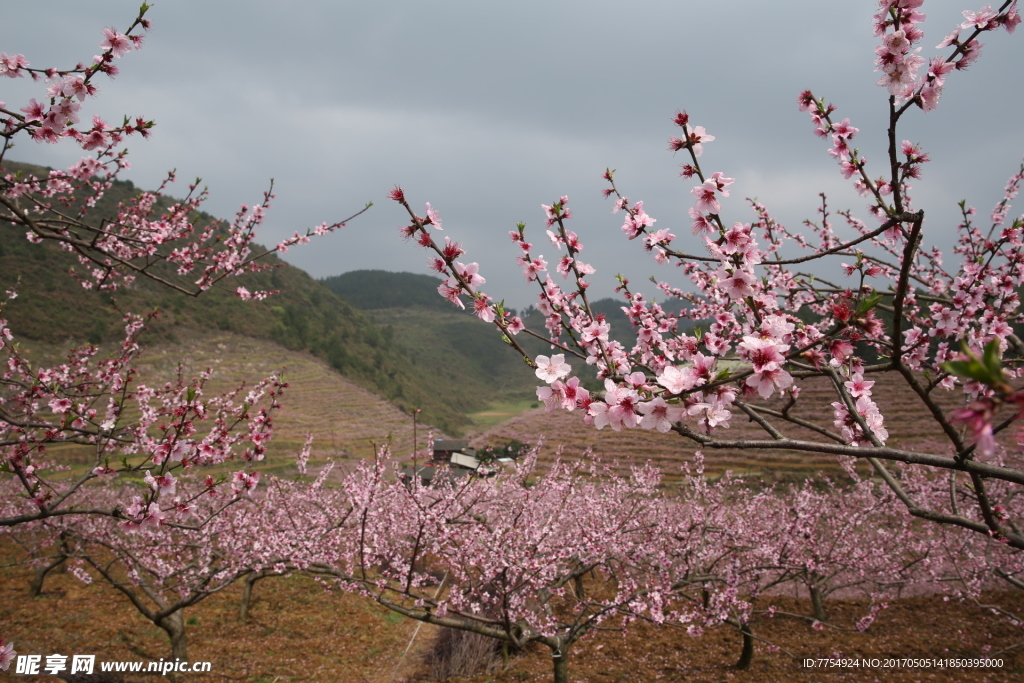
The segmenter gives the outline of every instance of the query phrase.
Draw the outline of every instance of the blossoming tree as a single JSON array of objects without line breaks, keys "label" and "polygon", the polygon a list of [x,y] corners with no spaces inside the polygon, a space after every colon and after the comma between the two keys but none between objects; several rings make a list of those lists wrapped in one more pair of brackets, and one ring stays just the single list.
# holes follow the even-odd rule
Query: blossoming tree
[{"label": "blossoming tree", "polygon": [[[886,158],[873,167],[853,143],[860,131],[832,105],[807,90],[796,98],[843,175],[868,202],[864,219],[847,210],[832,214],[824,198],[817,219],[798,232],[779,223],[764,204],[749,200],[750,223],[728,218],[735,179],[702,165],[702,156],[715,137],[680,111],[674,119],[681,132],[670,140],[670,149],[689,155],[680,175],[694,182],[689,217],[697,249],[689,247],[621,192],[611,171],[605,172],[606,194],[625,215],[622,230],[628,240],[638,240],[658,263],[677,265],[690,284],[656,283],[667,304],[647,300],[620,277],[618,290],[638,338],[630,347],[612,338],[609,324],[592,310],[587,291],[594,268],[582,260],[583,240],[572,230],[568,197],[544,205],[548,238],[559,255],[549,263],[528,239],[523,223],[510,233],[526,280],[538,287],[538,308],[546,316],[545,330],[531,330],[480,288],[486,280],[454,239],[437,240],[441,224],[437,209],[428,204],[423,218],[414,211],[400,187],[390,193],[411,219],[401,232],[431,252],[433,269],[446,278],[438,292],[459,307],[467,297],[479,317],[494,324],[509,344],[524,356],[545,383],[537,392],[549,409],[580,410],[583,420],[597,428],[672,430],[702,449],[761,449],[829,453],[864,460],[913,516],[978,532],[1019,550],[1024,548],[1019,507],[1000,499],[1024,484],[1017,456],[997,457],[996,436],[1010,428],[1024,404],[1024,395],[1014,387],[1024,347],[1013,326],[1020,321],[1018,292],[1024,278],[1024,221],[1009,217],[1010,204],[1024,176],[1024,166],[1012,178],[984,228],[971,207],[960,204],[956,268],[945,267],[939,249],[928,245],[924,211],[913,207],[911,185],[923,177],[929,154],[899,132],[913,109],[935,110],[946,79],[978,59],[982,34],[1000,29],[1012,33],[1021,21],[1016,0],[964,13],[964,20],[936,46],[941,53],[929,59],[921,56],[923,0],[881,0],[873,21],[878,84],[887,92]],[[889,442],[889,426],[872,393],[876,380],[889,375],[908,388],[945,443],[925,452]],[[925,469],[931,479],[942,479],[954,494],[943,500],[915,495],[894,463]],[[802,385],[816,377],[831,385],[832,404],[803,411]],[[568,360],[594,365],[605,392],[594,395],[582,386]],[[551,343],[553,355],[530,357],[515,338],[528,333]],[[729,438],[727,428],[737,414],[757,425],[761,438]],[[680,326],[685,319],[701,322],[707,329],[690,335]],[[953,395],[960,396],[960,408],[944,408]]]},{"label": "blossoming tree", "polygon": [[[961,206],[958,270],[945,268],[908,193],[929,160],[924,150],[896,133],[912,108],[935,110],[946,76],[968,67],[980,53],[979,35],[1020,24],[1016,0],[973,13],[938,46],[947,52],[928,61],[919,55],[923,0],[882,0],[874,24],[879,84],[888,91],[887,159],[878,173],[852,144],[860,130],[809,91],[797,97],[843,174],[870,203],[865,220],[843,211],[838,226],[826,203],[806,233],[788,230],[761,203],[751,202],[751,223],[727,219],[735,180],[699,161],[714,137],[680,111],[670,147],[689,156],[681,174],[694,182],[690,222],[703,250],[690,248],[620,192],[611,171],[604,174],[627,239],[640,241],[657,262],[677,264],[691,285],[658,283],[665,298],[683,303],[681,310],[647,300],[621,279],[624,309],[638,332],[630,347],[612,338],[610,326],[590,305],[587,290],[594,268],[583,261],[566,196],[545,207],[548,238],[560,254],[550,265],[528,240],[524,224],[511,233],[527,281],[536,284],[546,330],[531,330],[480,289],[486,279],[454,240],[436,241],[442,220],[430,203],[419,217],[398,187],[390,194],[410,215],[403,233],[431,251],[434,269],[446,277],[438,293],[493,323],[543,380],[537,396],[552,410],[578,411],[594,428],[672,430],[700,448],[787,449],[863,459],[909,514],[975,535],[928,568],[942,578],[969,561],[972,592],[990,569],[1020,583],[1022,468],[997,443],[1024,403],[1015,385],[1024,344],[1014,332],[1024,263],[1023,221],[1007,217],[1024,170],[1014,175],[984,230],[966,205]],[[361,464],[336,490],[324,486],[324,473],[309,487],[278,482],[242,520],[208,502],[230,485],[237,496],[256,487],[257,477],[244,469],[223,480],[181,475],[196,466],[262,458],[283,384],[271,377],[249,390],[206,399],[206,376],[178,379],[158,388],[139,385],[133,368],[143,319],[126,319],[125,342],[104,360],[92,346],[76,349],[56,368],[36,368],[13,343],[14,335],[0,319],[0,350],[5,357],[0,395],[0,468],[16,495],[0,497],[0,526],[62,530],[74,552],[139,605],[175,639],[184,603],[152,596],[193,581],[219,588],[247,572],[309,570],[417,620],[475,631],[519,645],[538,641],[552,650],[556,681],[566,680],[572,644],[611,618],[684,622],[694,631],[725,621],[740,627],[749,646],[752,602],[766,587],[801,576],[820,588],[826,562],[863,580],[879,558],[805,552],[822,540],[795,505],[789,509],[763,494],[740,504],[719,488],[695,481],[680,499],[667,499],[653,470],[639,468],[629,479],[563,463],[528,487],[529,460],[515,474],[428,487],[400,480],[384,458]],[[145,118],[79,128],[81,107],[127,51],[141,47],[145,6],[124,34],[109,28],[93,63],[64,70],[34,70],[22,55],[0,54],[0,76],[46,79],[46,96],[17,109],[0,103],[4,158],[16,138],[75,143],[92,156],[47,178],[0,172],[0,218],[24,228],[29,240],[54,242],[78,256],[82,286],[109,291],[141,277],[195,296],[233,275],[259,268],[251,243],[272,195],[225,226],[197,227],[189,217],[206,195],[198,189],[168,208],[146,192],[102,221],[91,215],[92,205],[127,164],[120,143],[153,127]],[[889,443],[888,425],[873,396],[875,379],[889,373],[908,386],[945,442],[917,450]],[[44,454],[49,443],[89,445],[96,460],[74,480],[54,473]],[[804,417],[802,384],[813,379],[828,381],[835,398],[823,412]],[[591,364],[605,385],[600,396],[584,388],[571,363]],[[728,438],[730,421],[740,414],[761,429],[761,439]],[[530,358],[516,339],[529,333],[551,343],[553,353]],[[143,491],[111,487],[109,480],[128,472],[143,477]],[[341,226],[337,222],[285,239],[279,249]],[[822,277],[814,267],[840,260],[844,277]],[[602,572],[607,583],[587,593],[581,578]],[[700,335],[682,331],[683,318],[705,323]],[[243,542],[220,554],[208,552],[229,537]],[[865,509],[881,500],[864,484]],[[940,396],[955,394],[963,404],[950,410]],[[181,550],[170,559],[160,557],[164,542]],[[0,640],[0,664],[11,657],[10,644]],[[269,293],[235,289],[241,298],[262,298]],[[786,529],[769,527],[788,516],[798,519]],[[120,568],[105,575],[104,552]]]},{"label": "blossoming tree", "polygon": [[361,594],[396,612],[427,623],[477,633],[521,648],[535,642],[550,648],[555,683],[567,682],[573,645],[599,627],[621,629],[637,618],[689,624],[696,634],[706,627],[732,620],[745,623],[751,605],[738,588],[745,551],[755,545],[749,524],[723,527],[731,506],[724,504],[726,484],[691,488],[687,498],[671,499],[659,489],[660,475],[653,467],[634,468],[628,477],[617,476],[607,467],[590,459],[557,463],[542,477],[534,477],[536,447],[512,470],[487,479],[435,476],[432,487],[397,475],[396,463],[385,451],[347,475],[339,490],[296,491],[291,521],[306,532],[277,535],[276,551],[313,574],[336,578],[340,588]]},{"label": "blossoming tree", "polygon": [[[142,350],[138,337],[146,325],[144,316],[127,314],[123,342],[104,358],[93,345],[71,349],[66,361],[49,368],[29,361],[2,313],[18,294],[15,286],[0,301],[0,353],[4,359],[0,387],[0,471],[20,482],[23,497],[4,506],[0,528],[57,515],[99,513],[140,522],[174,520],[175,511],[224,480],[212,477],[196,489],[174,488],[175,472],[205,465],[261,460],[273,430],[272,414],[285,385],[275,376],[217,397],[205,395],[208,372],[192,378],[181,375],[160,387],[139,383],[134,364]],[[260,258],[339,228],[346,222],[320,225],[282,241],[271,250],[256,250],[253,240],[274,195],[268,190],[252,208],[243,206],[229,225],[214,220],[200,225],[194,217],[208,194],[195,183],[184,200],[171,200],[163,194],[174,177],[172,172],[157,192],[144,192],[120,204],[112,215],[100,215],[95,206],[128,164],[123,143],[133,136],[149,137],[154,122],[141,117],[127,117],[117,126],[94,116],[90,124],[82,124],[83,106],[97,94],[96,81],[118,74],[117,60],[142,47],[150,6],[143,3],[137,16],[124,32],[105,28],[97,57],[66,69],[32,67],[24,55],[0,53],[0,77],[44,81],[44,93],[21,107],[0,103],[0,219],[23,229],[29,242],[54,243],[76,256],[80,267],[71,273],[85,288],[111,292],[140,278],[194,297],[234,276],[263,269]],[[5,159],[17,141],[75,144],[88,154],[68,169],[51,171],[46,178],[4,167]],[[147,491],[143,505],[121,503],[102,509],[75,503],[85,485],[133,472],[159,482]],[[48,444],[76,444],[90,449],[91,467],[69,479],[65,464],[46,456]],[[234,288],[241,299],[262,299],[273,292]],[[250,477],[243,469],[234,478]]]},{"label": "blossoming tree", "polygon": [[[88,584],[97,576],[118,591],[147,619],[166,633],[171,645],[170,657],[187,661],[187,637],[184,611],[233,584],[262,558],[261,545],[251,538],[259,528],[255,523],[247,495],[252,486],[237,481],[230,490],[212,490],[188,506],[184,513],[207,523],[167,528],[151,516],[143,526],[114,519],[107,515],[59,516],[34,522],[40,531],[61,539],[73,573]],[[102,509],[117,505],[122,492],[112,487],[91,487],[86,496],[92,505]],[[135,495],[127,508],[142,511],[146,505],[142,496]]]}]

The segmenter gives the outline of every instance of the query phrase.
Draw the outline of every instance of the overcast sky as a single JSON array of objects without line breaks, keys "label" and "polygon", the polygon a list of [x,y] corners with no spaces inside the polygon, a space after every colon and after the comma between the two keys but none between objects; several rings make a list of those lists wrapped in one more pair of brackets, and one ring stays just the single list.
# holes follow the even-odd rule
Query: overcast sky
[{"label": "overcast sky", "polygon": [[[598,268],[592,290],[609,296],[619,271],[639,282],[651,274],[683,283],[678,275],[655,265],[636,243],[627,242],[601,193],[603,169],[613,167],[621,190],[694,250],[687,214],[693,182],[677,177],[682,157],[666,150],[674,111],[684,109],[716,139],[700,158],[704,168],[737,179],[722,215],[728,222],[752,220],[742,197],[756,196],[790,227],[815,214],[818,192],[828,192],[833,208],[853,208],[866,219],[865,201],[850,191],[795,99],[804,88],[828,99],[861,130],[855,142],[867,156],[874,177],[882,172],[887,92],[876,83],[870,19],[876,3],[856,0],[737,0],[733,2],[478,1],[272,2],[261,0],[164,0],[150,10],[153,27],[142,50],[119,59],[120,77],[100,80],[101,96],[86,109],[117,122],[122,114],[143,115],[158,122],[151,140],[130,142],[131,181],[153,189],[168,169],[177,168],[182,183],[200,175],[212,193],[206,210],[225,218],[258,199],[272,177],[278,197],[260,240],[268,244],[319,222],[341,219],[372,200],[376,206],[341,232],[291,251],[285,258],[318,278],[367,267],[427,273],[425,252],[397,236],[405,217],[385,193],[399,183],[416,208],[429,200],[444,220],[445,233],[464,244],[468,261],[479,261],[489,294],[520,306],[531,300],[506,233],[522,220],[538,252],[550,257],[540,205],[568,194],[587,260]],[[900,135],[922,144],[933,160],[911,194],[927,214],[928,239],[948,248],[957,221],[956,202],[965,198],[987,216],[1023,154],[1024,30],[1009,36],[1002,30],[984,35],[984,54],[968,72],[951,74],[936,112],[910,111]],[[24,54],[34,67],[70,67],[97,54],[103,26],[124,30],[136,14],[138,0],[0,2],[0,51]],[[924,57],[962,18],[959,2],[928,0]],[[23,142],[8,158],[63,168],[78,159],[74,146]],[[43,84],[4,78],[0,98],[15,108],[44,92]]]}]

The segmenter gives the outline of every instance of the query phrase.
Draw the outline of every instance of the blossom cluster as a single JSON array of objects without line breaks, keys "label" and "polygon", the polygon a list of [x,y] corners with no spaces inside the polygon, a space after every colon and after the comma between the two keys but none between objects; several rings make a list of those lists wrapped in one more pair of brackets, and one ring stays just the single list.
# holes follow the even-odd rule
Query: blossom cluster
[{"label": "blossom cluster", "polygon": [[[1013,175],[987,229],[975,225],[975,210],[962,203],[956,255],[963,261],[950,270],[938,248],[925,246],[925,212],[915,209],[911,191],[930,158],[918,143],[897,136],[902,119],[911,106],[935,110],[947,75],[965,69],[980,55],[979,35],[1003,27],[1011,34],[1020,22],[1016,0],[964,14],[964,21],[938,46],[953,53],[928,60],[922,53],[923,0],[881,0],[872,28],[880,43],[874,53],[881,86],[888,90],[888,159],[876,177],[856,145],[862,132],[832,104],[806,90],[797,97],[799,109],[808,113],[817,135],[828,140],[840,173],[867,201],[873,224],[846,210],[833,214],[823,194],[817,217],[798,232],[778,222],[763,203],[747,200],[756,217],[751,222],[725,220],[731,195],[742,182],[718,170],[706,174],[701,164],[714,137],[681,110],[672,121],[682,131],[669,139],[669,150],[689,156],[679,175],[692,184],[689,214],[696,249],[662,227],[643,205],[622,195],[610,170],[604,176],[613,212],[626,211],[621,230],[629,240],[640,240],[658,264],[675,264],[690,283],[684,287],[656,280],[665,302],[648,301],[620,275],[618,288],[637,341],[625,345],[613,337],[605,317],[593,314],[587,292],[594,269],[578,261],[583,241],[569,226],[568,197],[542,207],[555,257],[536,255],[521,223],[511,234],[526,281],[538,288],[537,307],[544,317],[544,331],[524,330],[551,343],[552,353],[525,357],[545,384],[536,393],[549,409],[580,410],[584,421],[598,428],[673,430],[702,447],[777,448],[838,453],[865,458],[913,514],[1004,537],[1016,548],[1024,548],[1024,538],[992,512],[983,476],[1017,482],[1017,474],[1001,465],[972,461],[996,456],[995,435],[1015,419],[1024,401],[1010,384],[1021,370],[1009,363],[997,382],[956,369],[991,346],[996,354],[1024,352],[1013,326],[1021,320],[1018,291],[1024,284],[1023,219],[1009,220],[1009,209],[1024,171]],[[948,440],[953,453],[920,454],[890,446],[890,428],[874,395],[875,380],[886,372],[908,386]],[[958,471],[980,492],[972,512],[932,513],[915,504],[880,458]],[[798,418],[803,380],[822,378],[834,392],[831,409]],[[764,440],[735,440],[723,434],[738,410],[764,430]],[[944,409],[934,393],[961,390],[964,408]],[[604,391],[599,392],[571,367],[574,360],[589,365]],[[464,293],[481,283],[455,276],[443,294]],[[412,214],[409,236],[431,222]],[[550,261],[571,284],[564,288],[548,271]],[[1003,405],[1016,411],[1000,427],[995,422]],[[438,272],[453,272],[453,263],[443,257],[435,262]],[[510,323],[496,314],[494,323],[507,335]],[[488,295],[472,289],[478,301]]]},{"label": "blossom cluster", "polygon": [[[208,195],[197,181],[189,185],[186,199],[171,202],[162,194],[175,177],[172,171],[158,191],[141,193],[102,221],[86,220],[90,212],[129,163],[121,145],[131,135],[149,136],[154,123],[142,117],[125,117],[121,125],[112,125],[95,115],[90,126],[80,127],[83,105],[98,92],[94,82],[101,74],[112,77],[119,73],[115,62],[131,50],[141,49],[149,21],[145,16],[150,6],[143,4],[137,17],[125,32],[104,28],[100,52],[88,66],[81,63],[70,69],[33,69],[24,55],[0,53],[0,76],[15,78],[27,75],[46,82],[45,95],[16,110],[0,101],[0,138],[6,141],[0,154],[0,219],[24,227],[30,242],[54,242],[76,254],[83,270],[75,274],[84,287],[110,290],[129,284],[139,275],[195,296],[225,278],[265,268],[259,261],[272,251],[286,252],[289,247],[343,227],[349,219],[317,226],[283,241],[268,252],[253,253],[253,240],[273,196],[272,187],[254,207],[243,206],[230,224],[214,221],[205,226],[196,225],[194,216]],[[64,170],[53,170],[45,177],[3,168],[3,159],[15,139],[26,135],[37,141],[51,143],[69,140],[90,154]],[[237,288],[241,298],[264,298],[273,292],[248,293],[244,288]]]},{"label": "blossom cluster", "polygon": [[[158,525],[170,516],[177,519],[191,515],[194,496],[213,492],[221,483],[210,477],[195,491],[181,490],[175,472],[189,472],[200,466],[221,465],[233,460],[249,463],[263,459],[273,431],[273,416],[286,385],[274,375],[253,385],[215,396],[205,396],[210,371],[189,379],[179,370],[176,380],[153,387],[139,382],[135,365],[143,349],[139,341],[146,321],[130,315],[126,320],[125,341],[104,358],[93,344],[71,350],[65,362],[48,368],[28,361],[15,345],[7,344],[0,350],[5,359],[2,379],[6,388],[0,398],[0,471],[9,473],[25,495],[14,499],[0,518],[4,525],[60,514],[75,508],[83,487],[91,480],[107,481],[122,475],[141,473],[149,490],[121,510],[124,518],[134,525]],[[89,447],[91,469],[74,479],[66,479],[66,468],[48,457],[48,448],[65,443]],[[252,490],[259,478],[242,470],[230,482],[235,493]],[[4,320],[0,318],[0,338],[13,338]]]},{"label": "blossom cluster", "polygon": [[[976,12],[968,10],[963,12],[965,20],[938,44],[936,48],[955,47],[954,53],[948,57],[936,56],[929,62],[927,74],[919,75],[918,70],[928,61],[920,53],[921,47],[913,47],[925,36],[919,25],[926,17],[920,10],[925,0],[882,0],[874,20],[874,34],[882,39],[882,44],[876,48],[876,70],[883,73],[877,84],[885,87],[894,98],[901,101],[914,100],[925,112],[936,109],[945,81],[945,75],[954,70],[965,70],[980,56],[982,47],[977,38],[980,33],[1003,27],[1011,34],[1021,21],[1016,0],[1005,2],[1001,9],[995,10],[989,5]],[[969,35],[961,41],[961,31],[970,31]]]}]

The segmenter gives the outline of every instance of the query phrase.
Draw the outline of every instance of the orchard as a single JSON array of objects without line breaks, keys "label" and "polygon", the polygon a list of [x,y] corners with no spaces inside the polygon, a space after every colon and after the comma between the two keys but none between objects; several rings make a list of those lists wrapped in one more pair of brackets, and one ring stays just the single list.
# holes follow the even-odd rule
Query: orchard
[{"label": "orchard", "polygon": [[[885,130],[862,130],[822,93],[794,93],[794,104],[865,206],[834,209],[825,195],[799,230],[784,225],[772,214],[771,199],[740,199],[741,179],[714,165],[714,143],[730,134],[680,109],[668,147],[684,159],[679,172],[691,202],[684,224],[650,216],[610,168],[603,176],[603,194],[623,219],[621,233],[673,276],[655,280],[660,299],[646,298],[621,274],[616,287],[633,330],[615,330],[593,307],[588,289],[596,277],[566,195],[543,204],[543,235],[521,222],[508,232],[511,248],[545,323],[536,330],[484,288],[486,269],[442,228],[441,207],[413,208],[412,189],[395,186],[388,196],[405,211],[401,236],[427,250],[443,298],[492,325],[538,377],[537,399],[550,411],[568,411],[595,430],[653,430],[677,435],[690,463],[679,486],[667,486],[653,465],[625,468],[591,455],[536,469],[540,449],[558,447],[553,433],[510,468],[490,478],[438,478],[432,486],[404,474],[388,446],[332,478],[330,464],[307,478],[310,443],[296,456],[297,478],[260,477],[250,466],[264,459],[287,384],[275,375],[217,396],[207,391],[209,372],[152,386],[141,381],[136,367],[149,311],[124,313],[124,341],[104,357],[94,344],[72,348],[66,362],[47,368],[33,362],[1,314],[19,294],[14,287],[0,301],[0,527],[36,570],[36,594],[50,570],[65,563],[84,582],[105,582],[169,638],[171,658],[188,659],[185,610],[240,582],[245,584],[243,616],[258,581],[297,573],[313,577],[326,590],[352,593],[410,619],[483,637],[510,657],[537,644],[550,655],[555,683],[571,681],[574,646],[601,631],[630,632],[631,624],[651,624],[695,638],[714,628],[733,628],[743,636],[735,667],[750,668],[759,642],[774,653],[778,646],[758,636],[758,624],[777,613],[772,597],[792,591],[810,600],[804,620],[815,629],[830,623],[830,597],[858,595],[867,603],[850,629],[867,632],[891,602],[907,594],[941,594],[976,603],[991,591],[1024,591],[1023,435],[1018,420],[1024,410],[1021,289],[1024,278],[1024,220],[1012,214],[1024,167],[1011,159],[991,159],[1011,170],[1001,201],[984,215],[964,201],[936,217],[915,206],[911,192],[928,177],[929,151],[914,141],[914,121],[941,116],[945,80],[966,77],[989,33],[1013,33],[1020,21],[1016,0],[968,12],[933,49],[921,29],[924,0],[882,0],[872,22],[880,105],[887,111]],[[193,182],[182,200],[169,200],[173,172],[156,193],[142,192],[111,215],[97,215],[96,205],[126,167],[124,141],[150,136],[154,123],[142,117],[82,122],[98,81],[118,74],[119,59],[143,46],[150,7],[145,4],[123,32],[105,28],[97,57],[69,68],[35,68],[25,55],[0,53],[0,76],[37,80],[41,94],[26,103],[0,104],[0,216],[35,243],[55,243],[78,258],[74,276],[84,288],[114,293],[140,280],[196,298],[213,288],[228,288],[242,300],[264,300],[276,292],[228,284],[233,277],[265,269],[266,256],[340,229],[367,209],[299,233],[263,252],[253,242],[274,196],[271,188],[227,223],[196,220],[207,191]],[[704,462],[720,449],[825,454],[837,457],[844,474],[790,486],[705,475]],[[882,380],[906,386],[935,436],[925,444],[898,443],[872,389]],[[14,141],[79,146],[87,156],[42,178],[2,168]],[[74,473],[47,446],[71,443],[89,448],[90,466]],[[0,631],[0,668],[12,665],[20,633]],[[865,137],[884,142],[886,156],[870,162],[858,147]],[[832,400],[810,405],[805,386],[827,383]],[[933,245],[941,231],[957,232],[952,255]],[[986,604],[1017,630],[1023,625],[1012,609]],[[756,424],[758,438],[731,436],[731,425]],[[545,355],[527,353],[526,337],[550,346]]]}]

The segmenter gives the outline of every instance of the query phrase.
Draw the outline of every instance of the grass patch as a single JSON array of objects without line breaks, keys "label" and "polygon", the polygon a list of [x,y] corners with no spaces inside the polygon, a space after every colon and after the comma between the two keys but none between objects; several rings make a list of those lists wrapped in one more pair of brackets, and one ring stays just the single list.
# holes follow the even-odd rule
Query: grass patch
[{"label": "grass patch", "polygon": [[486,429],[516,417],[530,410],[540,407],[540,403],[535,399],[517,399],[515,400],[501,401],[491,404],[486,410],[466,414],[476,430]]}]

